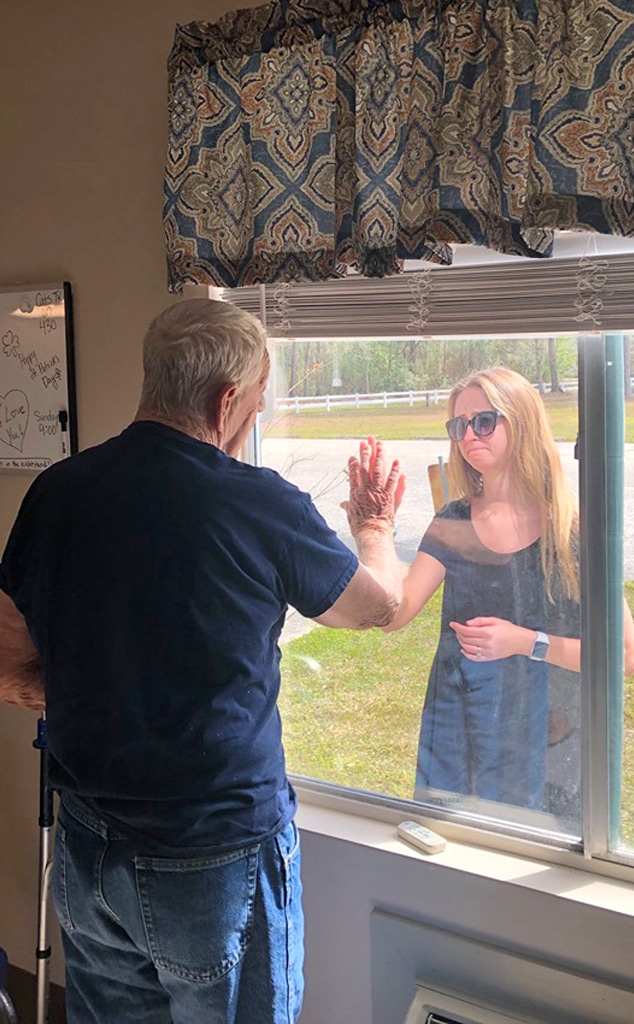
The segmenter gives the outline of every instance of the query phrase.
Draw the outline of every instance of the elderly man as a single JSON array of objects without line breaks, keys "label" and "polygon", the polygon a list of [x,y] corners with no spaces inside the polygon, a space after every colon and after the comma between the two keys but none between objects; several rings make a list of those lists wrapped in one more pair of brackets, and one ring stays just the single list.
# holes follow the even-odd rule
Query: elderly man
[{"label": "elderly man", "polygon": [[173,304],[151,323],[144,341],[144,382],[137,416],[120,435],[51,468],[37,478],[24,499],[0,566],[0,699],[47,711],[51,783],[60,795],[53,886],[65,949],[68,1024],[289,1024],[297,1020],[302,1000],[303,927],[295,794],[286,776],[278,709],[280,634],[288,605],[325,626],[360,629],[388,624],[400,602],[401,575],[392,540],[393,513],[403,487],[397,463],[387,474],[380,444],[364,443],[350,467],[355,503],[348,511],[359,557],[337,538],[306,495],[274,473],[236,460],[262,404],[270,364],[260,321],[228,303],[199,299]]}]

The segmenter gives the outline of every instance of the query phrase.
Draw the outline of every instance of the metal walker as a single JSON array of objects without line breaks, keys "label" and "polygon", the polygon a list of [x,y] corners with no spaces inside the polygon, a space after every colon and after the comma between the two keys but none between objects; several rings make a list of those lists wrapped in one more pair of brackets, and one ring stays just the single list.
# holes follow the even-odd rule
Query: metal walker
[{"label": "metal walker", "polygon": [[[51,948],[48,942],[48,900],[50,885],[50,877],[53,863],[51,841],[54,821],[53,804],[53,794],[49,784],[48,764],[49,760],[48,740],[45,713],[37,722],[37,736],[32,745],[40,751],[39,812],[38,822],[40,831],[38,916],[36,958],[36,1024],[49,1024],[49,998],[50,984],[49,980]],[[18,1019],[11,999],[6,989],[6,980],[8,960],[5,950],[0,947],[0,1024],[18,1024]]]},{"label": "metal walker", "polygon": [[39,825],[40,833],[39,866],[39,891],[36,959],[36,983],[37,987],[36,1000],[36,1024],[48,1024],[49,1018],[50,966],[51,948],[48,942],[48,902],[51,872],[53,864],[52,847],[52,830],[54,822],[53,803],[53,793],[49,784],[49,758],[48,737],[45,712],[37,722],[37,736],[32,745],[40,751]]}]

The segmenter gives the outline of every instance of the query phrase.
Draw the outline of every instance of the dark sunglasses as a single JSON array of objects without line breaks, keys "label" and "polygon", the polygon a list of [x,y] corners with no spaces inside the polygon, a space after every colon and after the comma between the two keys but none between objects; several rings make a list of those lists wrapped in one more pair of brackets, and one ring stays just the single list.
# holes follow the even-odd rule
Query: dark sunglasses
[{"label": "dark sunglasses", "polygon": [[450,439],[455,442],[463,441],[469,426],[477,437],[488,437],[495,431],[499,419],[503,418],[503,414],[496,410],[487,410],[478,413],[469,420],[464,416],[456,417],[446,422],[445,426]]}]

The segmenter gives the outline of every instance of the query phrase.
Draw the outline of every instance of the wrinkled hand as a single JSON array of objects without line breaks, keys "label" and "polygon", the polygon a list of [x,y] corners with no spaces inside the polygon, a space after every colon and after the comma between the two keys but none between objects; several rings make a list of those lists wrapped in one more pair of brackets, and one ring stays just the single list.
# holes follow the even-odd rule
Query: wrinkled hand
[{"label": "wrinkled hand", "polygon": [[534,637],[534,633],[507,620],[494,617],[479,617],[468,620],[465,624],[454,622],[448,623],[457,635],[462,654],[470,660],[477,661],[491,661],[509,657],[513,655],[525,653],[527,633]]},{"label": "wrinkled hand", "polygon": [[350,491],[349,500],[341,503],[341,507],[346,511],[351,531],[354,537],[356,532],[365,527],[382,528],[381,523],[393,527],[395,514],[401,502],[405,488],[406,478],[401,472],[398,461],[394,461],[388,473],[386,469],[385,454],[382,442],[371,436],[360,443],[359,457],[353,456],[348,460],[348,470]]}]

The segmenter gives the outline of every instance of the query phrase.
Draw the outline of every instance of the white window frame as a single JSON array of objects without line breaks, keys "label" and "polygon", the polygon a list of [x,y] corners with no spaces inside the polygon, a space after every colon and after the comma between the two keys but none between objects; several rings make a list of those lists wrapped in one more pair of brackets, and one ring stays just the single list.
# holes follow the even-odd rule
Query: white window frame
[{"label": "white window frame", "polygon": [[[527,855],[550,862],[587,867],[599,873],[633,882],[634,852],[622,852],[610,847],[609,787],[609,718],[610,668],[608,654],[611,645],[622,644],[622,620],[608,614],[610,588],[614,583],[607,542],[608,501],[606,495],[606,377],[610,371],[605,349],[605,331],[632,332],[634,328],[634,255],[606,256],[610,284],[601,301],[601,323],[594,326],[595,334],[580,334],[579,365],[580,468],[582,644],[583,743],[582,764],[583,804],[583,835],[581,843],[546,837],[542,841],[516,825],[498,820],[470,822],[467,814],[384,796],[298,776],[290,776],[305,802],[394,823],[413,813],[432,824],[442,821],[443,835],[459,841]],[[523,320],[523,335],[566,330],[580,332],[579,308],[571,297],[578,288],[578,260],[567,259],[556,268],[555,261],[543,261],[543,266],[550,266],[565,295],[554,302],[558,311],[555,325],[542,317],[527,321],[521,302],[516,303],[517,320]],[[291,300],[308,315],[298,337],[314,337],[310,310],[320,310],[344,294],[340,282],[326,282],[321,285],[292,285]],[[269,326],[280,296],[279,286],[259,286],[224,292],[224,297],[259,315],[272,335],[285,333]],[[372,292],[359,280],[346,295],[355,297],[361,310],[370,296],[379,308],[381,292],[392,294],[394,308],[404,311],[407,297],[403,282],[391,278],[371,282]],[[261,464],[260,424],[256,422],[247,455],[248,461]],[[514,286],[531,275],[527,267],[505,268],[508,281]],[[477,331],[460,329],[455,319],[438,336],[473,336]],[[341,337],[341,317],[331,312],[331,333],[320,330],[319,337]],[[473,324],[467,289],[463,294],[463,322]],[[372,336],[404,337],[402,329],[379,334],[376,324]],[[354,309],[345,337],[369,337],[353,330]],[[515,313],[502,319],[508,328],[515,323]],[[534,297],[536,289],[528,282],[525,294]],[[463,269],[461,282],[469,284],[469,277]],[[310,302],[319,287],[319,302]],[[296,336],[295,324],[288,335]],[[489,274],[499,268],[488,266]]]}]

